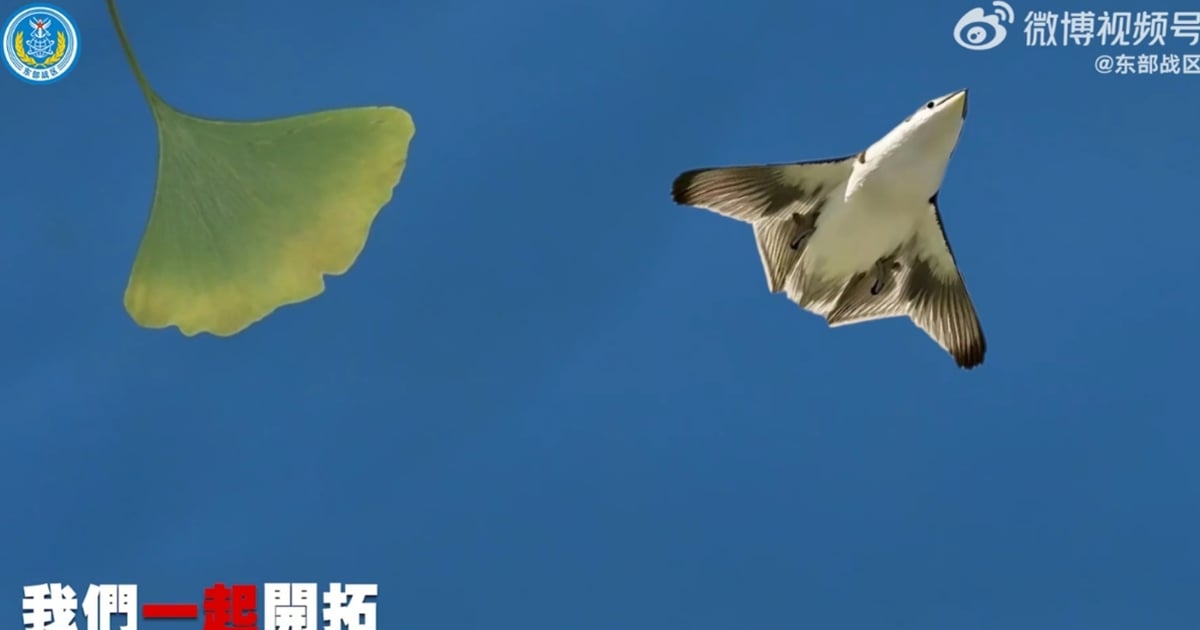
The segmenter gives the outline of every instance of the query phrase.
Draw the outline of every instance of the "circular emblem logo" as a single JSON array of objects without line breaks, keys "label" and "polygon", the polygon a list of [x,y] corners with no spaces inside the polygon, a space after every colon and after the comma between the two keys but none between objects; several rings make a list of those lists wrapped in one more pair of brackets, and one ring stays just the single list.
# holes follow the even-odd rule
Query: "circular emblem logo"
[{"label": "circular emblem logo", "polygon": [[39,4],[22,7],[6,22],[3,37],[3,54],[7,66],[19,79],[34,84],[47,84],[59,80],[72,69],[79,55],[79,35],[72,20],[60,9],[52,5]]}]

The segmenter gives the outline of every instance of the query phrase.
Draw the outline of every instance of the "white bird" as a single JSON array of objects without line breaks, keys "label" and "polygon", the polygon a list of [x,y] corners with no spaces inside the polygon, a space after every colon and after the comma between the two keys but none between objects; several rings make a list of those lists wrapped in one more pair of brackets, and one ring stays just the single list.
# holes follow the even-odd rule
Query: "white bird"
[{"label": "white bird", "polygon": [[806,162],[696,169],[680,174],[673,183],[674,202],[706,209],[752,225],[770,292],[783,292],[806,311],[823,316],[831,327],[907,315],[966,370],[982,364],[987,342],[942,225],[937,195],[966,117],[968,95],[965,89],[928,101],[881,139],[856,155]]}]

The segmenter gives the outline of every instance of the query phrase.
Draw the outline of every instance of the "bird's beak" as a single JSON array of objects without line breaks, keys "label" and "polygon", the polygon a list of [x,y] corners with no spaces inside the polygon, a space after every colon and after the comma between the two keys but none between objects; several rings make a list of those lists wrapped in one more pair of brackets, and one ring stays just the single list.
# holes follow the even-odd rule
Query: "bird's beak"
[{"label": "bird's beak", "polygon": [[959,108],[962,119],[965,119],[967,113],[968,93],[968,89],[962,89],[947,96],[942,99],[939,105],[946,104],[950,106]]}]

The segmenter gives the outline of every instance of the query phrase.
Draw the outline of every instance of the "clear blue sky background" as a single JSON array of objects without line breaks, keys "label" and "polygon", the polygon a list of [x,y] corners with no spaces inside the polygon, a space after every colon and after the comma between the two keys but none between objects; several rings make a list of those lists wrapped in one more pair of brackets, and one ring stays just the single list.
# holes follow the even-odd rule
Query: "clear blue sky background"
[{"label": "clear blue sky background", "polygon": [[[392,104],[409,109],[418,125],[406,174],[354,268],[313,301],[286,308],[229,340],[139,329],[122,309],[122,294],[151,201],[156,151],[153,121],[119,49],[102,1],[61,0],[85,38],[77,68],[57,85],[34,87],[0,75],[4,207],[1,232],[0,460],[5,516],[0,522],[0,594],[6,627],[19,623],[20,585],[45,581],[139,583],[143,601],[199,600],[205,584],[273,580],[379,582],[379,629],[1042,629],[1195,628],[1200,621],[1200,419],[1194,409],[1200,290],[1196,177],[1200,76],[1099,76],[1091,65],[1101,49],[1027,49],[1019,23],[997,50],[970,53],[953,43],[951,28],[972,3],[621,1],[396,2],[283,0],[123,1],[119,6],[146,73],[168,101],[200,115],[251,120],[351,105]],[[797,160],[852,153],[874,141],[929,98],[969,86],[970,115],[940,195],[945,223],[991,344],[986,365],[967,373],[905,319],[834,330],[767,288],[749,227],[669,200],[675,174],[699,166]],[[1171,3],[1092,5],[1074,1],[1015,4],[1019,16],[1032,9],[1199,9]],[[1181,42],[1146,52],[1188,52]]]}]

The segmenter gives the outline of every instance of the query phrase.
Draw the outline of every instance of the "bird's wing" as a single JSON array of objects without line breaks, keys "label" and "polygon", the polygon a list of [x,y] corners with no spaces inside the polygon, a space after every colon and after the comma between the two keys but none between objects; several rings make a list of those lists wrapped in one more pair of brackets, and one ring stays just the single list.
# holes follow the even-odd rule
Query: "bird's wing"
[{"label": "bird's wing", "polygon": [[797,267],[804,250],[804,243],[798,240],[805,231],[815,228],[815,215],[810,211],[807,215],[796,213],[796,220],[784,219],[763,219],[753,224],[754,235],[767,281],[769,291],[775,293],[783,290],[789,274]]},{"label": "bird's wing", "polygon": [[804,261],[802,257],[791,274],[786,277],[785,288],[788,298],[805,310],[819,316],[826,317],[835,307],[840,297],[846,288],[850,278],[808,273],[804,273]]},{"label": "bird's wing", "polygon": [[905,289],[912,266],[908,256],[897,258],[898,267],[888,272],[885,282],[879,294],[872,294],[871,290],[876,282],[876,272],[874,268],[868,271],[856,274],[847,284],[838,300],[825,316],[830,327],[837,327],[881,319],[905,316],[909,315],[909,303],[905,295]]},{"label": "bird's wing", "polygon": [[760,220],[779,216],[788,217],[793,213],[804,214],[836,188],[847,181],[853,169],[853,156],[841,158],[798,163],[694,169],[683,173],[675,179],[672,189],[673,198],[677,204],[700,207],[743,222],[755,223]]},{"label": "bird's wing", "polygon": [[785,280],[800,258],[803,248],[796,237],[814,225],[817,213],[842,190],[852,171],[854,156],[848,157],[798,163],[694,169],[680,174],[673,183],[672,196],[676,203],[703,208],[733,219],[752,224],[770,291],[777,292],[783,289]]},{"label": "bird's wing", "polygon": [[986,342],[981,325],[945,234],[936,195],[930,201],[928,214],[922,218],[911,247],[910,267],[904,289],[910,318],[956,360],[960,367],[970,369],[982,364],[986,350]]}]

